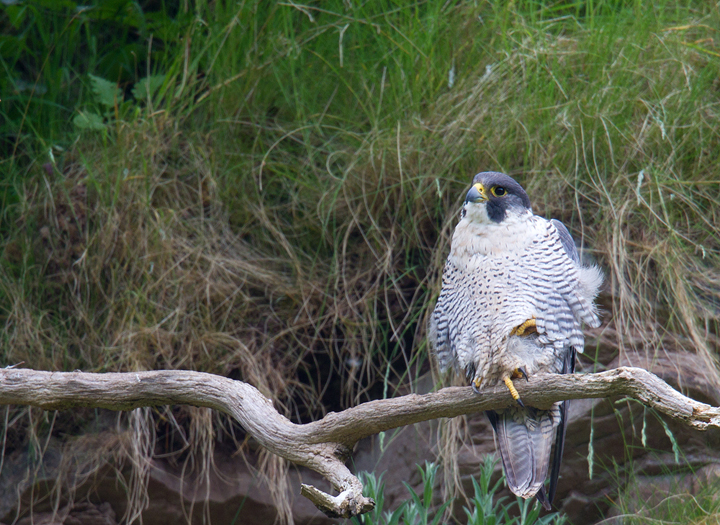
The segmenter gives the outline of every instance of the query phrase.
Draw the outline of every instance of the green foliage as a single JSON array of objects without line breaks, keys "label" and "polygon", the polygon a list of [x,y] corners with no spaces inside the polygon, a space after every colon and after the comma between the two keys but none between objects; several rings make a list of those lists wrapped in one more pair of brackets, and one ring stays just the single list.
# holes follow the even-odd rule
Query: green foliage
[{"label": "green foliage", "polygon": [[111,108],[121,103],[123,98],[122,91],[113,83],[94,75],[88,75],[91,82],[92,88],[96,101],[107,108]]},{"label": "green foliage", "polygon": [[[444,513],[452,502],[447,501],[438,508],[431,511],[433,503],[433,495],[436,484],[435,483],[438,465],[430,462],[425,462],[425,468],[418,466],[422,481],[423,491],[422,496],[418,495],[407,482],[403,482],[409,493],[411,499],[406,502],[403,512],[403,522],[408,524],[417,525],[436,525],[441,522]],[[434,514],[434,518],[431,518],[431,514]]]},{"label": "green foliage", "polygon": [[[137,84],[143,77],[156,78],[155,71],[165,71],[182,58],[177,56],[178,50],[195,19],[193,12],[150,1],[116,0],[78,3],[72,0],[25,0],[0,3],[0,75],[0,146],[5,153],[19,154],[34,152],[37,143],[67,145],[77,131],[70,122],[85,128],[100,128],[96,117],[84,118],[78,109],[99,98],[101,104],[110,108],[124,91]],[[157,89],[157,81],[153,81],[153,89]],[[90,78],[89,87],[85,78]]]},{"label": "green foliage", "polygon": [[[691,479],[692,473],[684,480],[678,475],[673,482],[653,486],[653,480],[643,480],[623,490],[617,500],[618,511],[623,517],[623,523],[629,525],[643,525],[649,523],[673,524],[678,523],[700,525],[711,525],[720,522],[720,500],[717,496],[720,486],[717,479],[704,479],[703,473],[698,473],[699,478]],[[698,479],[702,480],[699,484]]]},{"label": "green foliage", "polygon": [[131,117],[132,109],[136,114],[139,109],[138,103],[144,102],[149,104],[162,86],[165,79],[165,75],[156,75],[140,79],[133,87],[132,91],[133,101],[125,101],[122,90],[115,84],[94,75],[88,75],[92,88],[95,109],[80,109],[73,120],[73,125],[82,130],[107,130],[106,122],[124,120]]},{"label": "green foliage", "polygon": [[105,130],[105,125],[101,116],[95,113],[81,111],[73,118],[73,124],[81,129],[98,130]]},{"label": "green foliage", "polygon": [[[263,367],[282,371],[271,392],[310,418],[367,398],[389,396],[427,369],[423,330],[455,214],[470,173],[491,168],[515,174],[527,187],[538,213],[563,219],[617,281],[613,304],[618,334],[641,333],[647,348],[659,348],[667,335],[680,332],[710,357],[713,352],[700,330],[716,331],[718,246],[715,86],[718,61],[710,44],[718,12],[708,4],[656,3],[647,8],[633,2],[503,3],[421,2],[404,7],[382,2],[296,5],[259,2],[198,4],[191,9],[116,0],[93,4],[33,1],[0,4],[2,117],[3,266],[28,277],[21,291],[5,293],[2,312],[12,312],[21,297],[38,332],[54,334],[47,341],[94,339],[98,348],[139,327],[158,327],[173,309],[168,297],[193,306],[169,345],[179,350],[198,333],[260,334],[250,353]],[[197,305],[198,292],[190,285],[180,291],[173,263],[201,251],[208,271],[229,257],[221,243],[200,247],[197,239],[217,239],[184,218],[200,217],[216,231],[243,241],[230,252],[248,254],[261,267],[225,275],[214,285],[241,290],[244,318],[232,310],[226,290]],[[95,370],[113,361],[74,348],[62,354],[67,365]],[[28,344],[19,341],[3,350],[7,359],[26,360]],[[219,343],[208,350],[211,363],[221,363],[231,350]],[[157,363],[148,351],[147,367],[189,362],[185,354]],[[143,240],[113,253],[108,246],[134,235]],[[105,270],[83,273],[75,262],[82,256]],[[64,214],[76,221],[81,234],[70,233]],[[51,240],[36,238],[43,225],[50,230]],[[104,316],[110,296],[118,312]],[[67,248],[67,259],[55,265],[60,248]],[[108,230],[106,221],[134,232]],[[81,302],[71,281],[85,291]],[[72,189],[87,197],[73,202]],[[62,284],[49,286],[60,271]]]},{"label": "green foliage", "polygon": [[141,79],[133,86],[132,93],[133,98],[138,101],[147,101],[152,100],[153,96],[158,92],[163,85],[165,80],[165,75],[153,75]]},{"label": "green foliage", "polygon": [[[371,512],[351,519],[353,525],[396,525],[400,523],[407,525],[435,525],[446,522],[446,512],[453,501],[439,504],[434,496],[437,488],[436,477],[438,465],[427,461],[424,467],[418,466],[422,482],[422,494],[418,494],[409,484],[405,482],[410,498],[400,503],[393,512],[384,510],[384,492],[385,484],[382,480],[383,474],[377,476],[373,473],[362,472],[359,476],[365,488],[364,495],[375,500],[376,506]],[[541,506],[533,499],[527,501],[519,497],[507,504],[507,497],[497,497],[497,492],[504,486],[504,474],[492,485],[491,480],[494,474],[497,462],[495,456],[488,456],[483,463],[479,482],[473,477],[475,496],[469,501],[470,507],[464,507],[468,525],[559,525],[565,523],[565,518],[556,513],[550,513],[540,518]]]},{"label": "green foliage", "polygon": [[480,481],[473,477],[472,480],[474,491],[474,496],[471,502],[470,508],[465,507],[464,509],[468,519],[468,524],[481,524],[494,525],[505,522],[510,519],[507,509],[504,505],[505,498],[496,498],[495,493],[502,488],[504,480],[504,475],[491,486],[491,480],[496,463],[495,458],[486,458],[481,470]]}]

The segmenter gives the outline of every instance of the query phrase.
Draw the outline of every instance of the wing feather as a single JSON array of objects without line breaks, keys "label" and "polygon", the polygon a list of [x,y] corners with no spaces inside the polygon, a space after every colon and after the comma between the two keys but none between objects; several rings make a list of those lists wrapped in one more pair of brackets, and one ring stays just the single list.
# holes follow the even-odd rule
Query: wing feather
[{"label": "wing feather", "polygon": [[550,221],[555,228],[562,244],[568,257],[576,263],[580,264],[578,252],[574,240],[565,225],[560,221],[556,219]]},{"label": "wing feather", "polygon": [[523,264],[529,275],[535,276],[534,299],[537,310],[536,320],[542,343],[551,345],[559,349],[564,348],[568,343],[581,353],[585,341],[580,327],[583,322],[591,326],[598,326],[599,322],[591,296],[589,299],[582,283],[582,270],[575,245],[566,227],[559,220],[545,221],[548,229],[542,239],[537,239],[523,258]]},{"label": "wing feather", "polygon": [[[569,400],[565,400],[560,405],[560,422],[556,430],[552,464],[548,500],[551,505],[556,493],[565,440],[569,414]],[[575,370],[576,351],[572,348],[569,348],[563,363],[562,374],[573,374]]]}]

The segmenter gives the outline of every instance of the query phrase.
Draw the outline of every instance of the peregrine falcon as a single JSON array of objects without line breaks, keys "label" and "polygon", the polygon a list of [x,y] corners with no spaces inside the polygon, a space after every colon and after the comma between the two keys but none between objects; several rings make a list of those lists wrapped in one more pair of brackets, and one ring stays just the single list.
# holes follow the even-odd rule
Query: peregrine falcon
[{"label": "peregrine falcon", "polygon": [[[574,373],[576,352],[583,352],[582,322],[594,328],[600,325],[594,300],[603,276],[597,267],[581,265],[574,242],[566,227],[559,220],[548,220],[533,214],[529,198],[522,186],[504,173],[482,172],[474,177],[453,236],[450,251],[443,273],[442,288],[429,323],[430,342],[442,370],[450,368],[464,372],[477,393],[481,386],[506,385],[519,406],[486,412],[494,431],[508,485],[512,492],[524,498],[535,497],[548,510],[555,494],[567,423],[569,401],[557,403],[548,410],[523,405],[513,383],[514,379],[545,373]],[[544,489],[554,441],[554,453],[549,492]]]}]

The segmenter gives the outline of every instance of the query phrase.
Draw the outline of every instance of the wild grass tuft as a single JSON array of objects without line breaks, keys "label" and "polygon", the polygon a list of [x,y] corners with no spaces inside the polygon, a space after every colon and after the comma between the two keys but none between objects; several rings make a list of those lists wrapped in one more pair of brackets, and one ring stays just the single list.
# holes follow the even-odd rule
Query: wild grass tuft
[{"label": "wild grass tuft", "polygon": [[684,474],[667,473],[663,476],[657,476],[653,479],[634,479],[627,487],[623,489],[616,500],[616,505],[608,522],[613,521],[633,525],[651,522],[656,523],[686,523],[695,525],[717,523],[720,518],[720,501],[717,496],[718,490],[717,471],[703,469],[696,472],[688,472]]},{"label": "wild grass tuft", "polygon": [[[384,494],[385,484],[382,480],[383,474],[378,475],[367,472],[360,473],[360,478],[365,487],[365,495],[376,500],[376,507],[369,513],[350,519],[354,525],[372,524],[377,525],[396,525],[400,523],[411,525],[434,525],[447,522],[446,511],[454,501],[444,498],[444,504],[438,501],[436,489],[438,464],[427,462],[424,466],[417,465],[422,481],[422,494],[418,494],[409,484],[405,483],[410,497],[396,505],[396,509],[392,511],[384,509]],[[495,471],[497,460],[494,456],[489,456],[484,459],[478,479],[472,478],[475,494],[469,501],[469,505],[463,508],[466,518],[463,522],[469,525],[560,525],[566,522],[565,518],[557,513],[550,513],[540,518],[541,506],[533,500],[527,500],[517,497],[508,503],[506,497],[497,497],[497,492],[504,486],[504,475],[492,483],[491,479]]]}]

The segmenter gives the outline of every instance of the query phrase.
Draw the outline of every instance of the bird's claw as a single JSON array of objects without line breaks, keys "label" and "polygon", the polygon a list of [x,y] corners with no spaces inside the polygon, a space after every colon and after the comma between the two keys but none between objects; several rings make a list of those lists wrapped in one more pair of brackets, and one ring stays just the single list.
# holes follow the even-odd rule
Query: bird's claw
[{"label": "bird's claw", "polygon": [[512,374],[512,378],[523,378],[528,382],[529,382],[529,378],[527,373],[523,367],[518,367],[518,368],[514,370]]},{"label": "bird's claw", "polygon": [[520,397],[510,377],[505,377],[504,382],[508,389],[509,389],[512,396],[522,408],[526,408]]},{"label": "bird's claw", "polygon": [[480,394],[480,387],[482,382],[482,378],[476,378],[471,382],[471,386],[475,394]]},{"label": "bird's claw", "polygon": [[537,332],[536,319],[537,318],[533,317],[527,320],[520,325],[516,327],[511,331],[510,335],[521,336],[529,335]]}]

